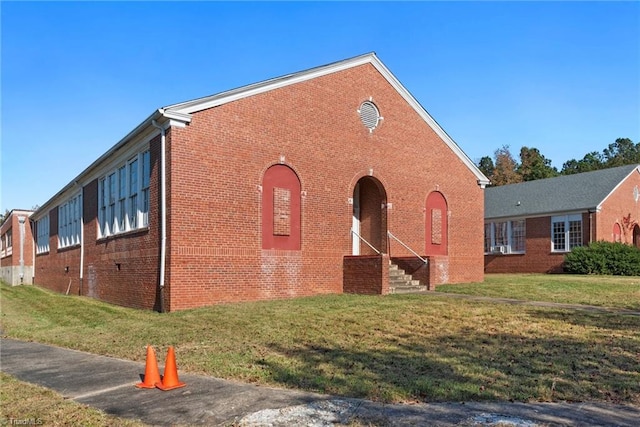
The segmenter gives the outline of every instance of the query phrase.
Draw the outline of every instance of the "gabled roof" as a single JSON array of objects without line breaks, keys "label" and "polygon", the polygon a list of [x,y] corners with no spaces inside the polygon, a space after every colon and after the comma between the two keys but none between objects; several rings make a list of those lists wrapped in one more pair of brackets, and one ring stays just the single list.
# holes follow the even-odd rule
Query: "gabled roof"
[{"label": "gabled roof", "polygon": [[268,91],[297,83],[365,64],[372,64],[380,73],[396,90],[463,162],[476,177],[478,184],[483,187],[489,183],[488,179],[473,162],[427,112],[421,105],[377,57],[374,52],[363,55],[302,71],[271,79],[205,97],[164,107],[159,110],[166,116],[171,114],[176,117],[189,117],[193,113]]},{"label": "gabled roof", "polygon": [[640,165],[636,164],[577,174],[563,176],[495,187],[490,187],[485,190],[485,219],[540,216],[569,212],[595,211],[617,187],[626,178],[633,173],[640,173]]},{"label": "gabled roof", "polygon": [[428,113],[377,57],[374,52],[325,65],[252,84],[205,97],[170,105],[157,109],[124,137],[39,208],[35,213],[36,217],[41,215],[60,198],[65,197],[66,193],[94,171],[100,168],[105,161],[132,141],[151,132],[160,132],[156,128],[160,125],[164,127],[173,126],[185,127],[191,120],[192,114],[203,110],[272,90],[365,64],[372,64],[381,74],[454,152],[475,176],[479,185],[483,187],[489,183],[489,179],[482,173],[474,163]]}]

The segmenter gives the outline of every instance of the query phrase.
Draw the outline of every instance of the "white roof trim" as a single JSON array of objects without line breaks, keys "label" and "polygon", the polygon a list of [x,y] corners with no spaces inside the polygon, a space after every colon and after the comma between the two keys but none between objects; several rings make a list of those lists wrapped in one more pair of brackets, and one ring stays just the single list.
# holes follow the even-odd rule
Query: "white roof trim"
[{"label": "white roof trim", "polygon": [[597,206],[598,211],[601,210],[602,206],[609,197],[613,195],[613,194],[630,176],[635,173],[640,173],[640,166],[635,167],[630,173],[621,180],[618,183],[604,198]]},{"label": "white roof trim", "polygon": [[476,177],[478,185],[484,188],[490,181],[452,139],[428,113],[421,105],[377,57],[374,52],[304,71],[287,75],[242,87],[210,96],[168,106],[161,109],[166,117],[175,114],[184,120],[193,113],[234,101],[315,78],[365,64],[372,64],[380,73],[464,163]]}]

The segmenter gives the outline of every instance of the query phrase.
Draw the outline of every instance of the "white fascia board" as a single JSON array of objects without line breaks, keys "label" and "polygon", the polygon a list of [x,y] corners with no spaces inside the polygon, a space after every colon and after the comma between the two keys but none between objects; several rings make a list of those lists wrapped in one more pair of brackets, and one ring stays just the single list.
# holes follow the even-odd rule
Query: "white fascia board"
[{"label": "white fascia board", "polygon": [[486,177],[466,154],[422,106],[388,69],[384,65],[382,62],[376,59],[372,63],[376,68],[389,82],[396,90],[412,107],[421,117],[464,163],[477,178],[477,184],[484,189],[491,181]]},{"label": "white fascia board", "polygon": [[287,75],[235,89],[215,95],[165,107],[164,112],[179,113],[187,115],[210,108],[216,107],[231,102],[265,92],[312,79],[368,63],[373,65],[380,73],[464,163],[477,178],[477,183],[482,189],[491,182],[452,139],[427,112],[421,105],[377,57],[374,52],[364,55],[304,71]]},{"label": "white fascia board", "polygon": [[600,211],[603,205],[609,197],[613,195],[618,188],[632,175],[636,173],[640,174],[640,165],[635,168],[625,177],[619,181],[616,185],[604,198],[597,206],[597,210]]},{"label": "white fascia board", "polygon": [[294,73],[241,87],[210,96],[164,107],[163,111],[186,114],[189,114],[218,106],[255,95],[309,80],[364,64],[377,61],[375,54],[371,53],[365,55],[323,66],[300,72]]}]

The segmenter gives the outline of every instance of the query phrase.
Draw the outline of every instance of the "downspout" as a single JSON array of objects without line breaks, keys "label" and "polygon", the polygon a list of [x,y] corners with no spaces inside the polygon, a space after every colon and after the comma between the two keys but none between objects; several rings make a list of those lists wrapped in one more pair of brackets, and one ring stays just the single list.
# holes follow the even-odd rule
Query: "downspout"
[{"label": "downspout", "polygon": [[83,282],[84,260],[85,253],[84,234],[84,211],[83,207],[84,203],[84,192],[82,188],[81,192],[82,196],[80,201],[81,205],[80,210],[81,214],[80,223],[80,258],[79,281],[79,285],[78,294],[82,296]]},{"label": "downspout", "polygon": [[159,128],[161,137],[160,174],[161,200],[160,214],[161,230],[160,255],[159,302],[159,310],[162,314],[164,311],[164,299],[165,277],[166,255],[166,156],[165,152],[166,138],[166,132],[164,126],[159,126],[155,119],[151,122],[154,127]]},{"label": "downspout", "polygon": [[20,280],[20,284],[24,284],[24,255],[25,233],[25,220],[26,220],[25,216],[18,216],[19,226],[20,239],[19,258],[19,262],[20,268],[19,272]]},{"label": "downspout", "polygon": [[30,224],[30,227],[32,231],[32,238],[33,242],[32,247],[32,265],[31,280],[31,284],[33,285],[35,284],[36,262],[36,255],[37,239],[38,238],[33,236],[33,230],[37,228],[34,227],[35,222],[34,220],[30,218],[29,220]]}]

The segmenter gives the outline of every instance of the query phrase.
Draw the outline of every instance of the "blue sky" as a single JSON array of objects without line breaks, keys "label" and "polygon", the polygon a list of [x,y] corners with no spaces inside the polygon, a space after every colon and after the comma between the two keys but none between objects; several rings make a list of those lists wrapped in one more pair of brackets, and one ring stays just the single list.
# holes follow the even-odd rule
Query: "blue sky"
[{"label": "blue sky", "polygon": [[521,146],[536,147],[559,168],[570,158],[581,159],[587,152],[600,151],[620,136],[640,142],[640,2],[258,2],[1,2],[1,178],[0,211],[43,204],[157,108],[363,54],[373,51],[474,162],[507,144],[516,156]]}]

